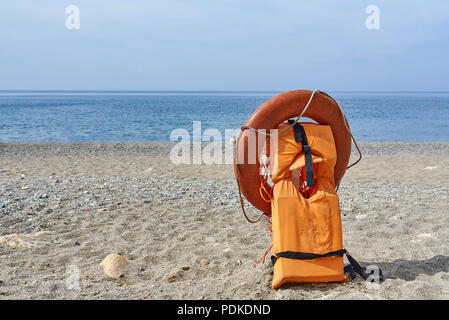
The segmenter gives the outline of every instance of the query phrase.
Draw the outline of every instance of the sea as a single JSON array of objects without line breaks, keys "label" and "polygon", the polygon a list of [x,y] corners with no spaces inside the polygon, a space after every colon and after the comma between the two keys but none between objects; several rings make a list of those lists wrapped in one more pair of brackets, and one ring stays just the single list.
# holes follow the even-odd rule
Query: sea
[{"label": "sea", "polygon": [[[0,91],[0,142],[159,142],[178,141],[179,137],[173,133],[177,128],[193,136],[193,126],[199,126],[203,132],[208,129],[217,129],[225,140],[225,130],[238,130],[259,105],[281,92],[199,92],[161,91]],[[338,101],[348,120],[353,134],[357,141],[391,141],[414,142],[449,141],[449,92],[327,92]]]}]

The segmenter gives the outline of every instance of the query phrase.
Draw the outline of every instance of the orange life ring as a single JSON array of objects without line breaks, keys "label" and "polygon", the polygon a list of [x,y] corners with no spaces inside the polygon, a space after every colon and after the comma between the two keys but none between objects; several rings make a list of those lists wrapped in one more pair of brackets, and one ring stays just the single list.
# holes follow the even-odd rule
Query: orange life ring
[{"label": "orange life ring", "polygon": [[[270,99],[264,103],[250,116],[242,130],[240,138],[236,147],[236,151],[240,155],[246,155],[248,152],[248,136],[251,130],[244,130],[245,126],[257,129],[275,129],[284,121],[289,119],[298,117],[303,111],[313,92],[309,90],[295,90],[280,94]],[[351,134],[347,125],[347,121],[338,104],[334,99],[324,92],[316,91],[308,107],[302,116],[313,120],[320,124],[331,126],[335,142],[337,154],[337,162],[334,169],[334,173],[335,185],[338,186],[347,168],[351,152]],[[257,150],[257,155],[254,163],[250,164],[246,159],[241,163],[236,163],[236,158],[234,155],[234,166],[237,182],[241,192],[252,205],[267,215],[271,214],[271,204],[262,198],[260,191],[260,183],[259,172],[260,168],[259,159],[261,150]]]}]

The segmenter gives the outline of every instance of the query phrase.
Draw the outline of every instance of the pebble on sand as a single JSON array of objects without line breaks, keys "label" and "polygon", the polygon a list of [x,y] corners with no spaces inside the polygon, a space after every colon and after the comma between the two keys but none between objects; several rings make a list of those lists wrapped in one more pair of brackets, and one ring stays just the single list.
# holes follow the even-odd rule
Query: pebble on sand
[{"label": "pebble on sand", "polygon": [[176,280],[176,276],[174,275],[170,275],[167,279],[168,282],[174,282]]},{"label": "pebble on sand", "polygon": [[420,235],[419,233],[418,238],[425,239],[435,238],[432,234],[428,233],[423,233],[421,234]]},{"label": "pebble on sand", "polygon": [[128,285],[125,283],[117,283],[116,286],[125,287]]},{"label": "pebble on sand", "polygon": [[216,238],[212,237],[206,237],[205,240],[205,242],[210,243],[215,243],[217,241]]},{"label": "pebble on sand", "polygon": [[151,168],[149,168],[145,170],[141,172],[143,173],[148,173],[146,174],[152,173],[153,169],[154,168],[149,167]]},{"label": "pebble on sand", "polygon": [[0,237],[0,244],[4,244],[8,245],[12,248],[32,248],[36,246],[39,242],[38,238],[43,235],[49,233],[46,231],[40,231],[40,232],[28,234],[11,234],[3,236]]},{"label": "pebble on sand", "polygon": [[190,269],[190,267],[188,266],[184,266],[180,268],[182,269],[180,270],[186,271]]},{"label": "pebble on sand", "polygon": [[200,262],[200,264],[204,266],[209,264],[209,260],[205,259],[201,259]]},{"label": "pebble on sand", "polygon": [[115,279],[119,278],[123,275],[123,271],[127,266],[129,264],[127,260],[118,254],[112,253],[107,256],[100,264],[104,267],[104,273],[108,276]]}]

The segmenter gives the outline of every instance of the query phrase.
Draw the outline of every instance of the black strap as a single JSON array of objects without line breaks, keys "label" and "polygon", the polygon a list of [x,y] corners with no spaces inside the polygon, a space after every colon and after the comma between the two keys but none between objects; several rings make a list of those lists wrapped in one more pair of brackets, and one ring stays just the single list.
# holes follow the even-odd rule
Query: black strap
[{"label": "black strap", "polygon": [[[297,123],[293,126],[294,132],[294,137],[296,142],[303,142],[303,130],[300,129],[303,128],[301,124]],[[288,121],[290,124],[291,125],[295,123],[294,120],[288,120]],[[306,144],[308,144],[307,142],[307,138],[304,133],[304,136]]]},{"label": "black strap", "polygon": [[277,253],[276,256],[279,257],[287,258],[291,259],[310,260],[318,258],[333,256],[342,257],[345,252],[344,248],[343,250],[341,250],[330,252],[323,254],[319,254],[300,252],[286,251]]},{"label": "black strap", "polygon": [[293,122],[295,120],[287,120],[291,125],[295,123],[293,127],[295,140],[297,142],[301,142],[304,152],[305,156],[306,178],[307,186],[314,186],[315,184],[313,170],[313,164],[311,148],[308,143],[308,140],[304,128],[301,124]]},{"label": "black strap", "polygon": [[286,251],[277,253],[276,256],[271,256],[271,261],[273,265],[274,265],[276,261],[279,257],[291,259],[308,260],[325,257],[333,256],[342,257],[345,252],[345,249],[344,249],[336,251],[330,252],[323,254],[319,254],[300,252]]},{"label": "black strap", "polygon": [[345,274],[349,274],[350,276],[350,280],[355,279],[357,275],[354,270],[352,266],[349,264],[350,265],[345,265],[344,268],[344,272]]},{"label": "black strap", "polygon": [[[359,274],[366,281],[371,275],[372,281],[375,281],[374,269],[371,273],[367,273],[365,269],[344,249],[336,251],[330,252],[323,254],[319,254],[300,252],[287,251],[281,252],[276,254],[276,256],[271,256],[271,261],[273,266],[279,257],[283,258],[305,260],[310,260],[318,258],[333,256],[342,257],[345,253],[350,263],[350,264],[344,267],[344,272],[350,274],[352,279],[356,277],[356,274]],[[381,270],[379,269],[378,281],[384,281],[383,275]]]},{"label": "black strap", "polygon": [[[346,252],[346,255],[350,264],[346,267],[349,267],[346,269],[352,269],[352,271],[358,274],[364,279],[366,280],[368,277],[369,276],[357,261],[350,255]],[[350,273],[352,273],[351,271]]]},{"label": "black strap", "polygon": [[355,279],[355,274],[359,274],[364,280],[367,280],[371,275],[371,282],[377,281],[382,282],[384,279],[381,268],[380,270],[379,268],[379,274],[375,275],[373,269],[370,273],[366,273],[366,269],[364,269],[351,255],[350,256],[346,250],[345,253],[350,263],[349,265],[345,266],[344,270],[345,272],[349,272],[353,280],[354,277]]}]

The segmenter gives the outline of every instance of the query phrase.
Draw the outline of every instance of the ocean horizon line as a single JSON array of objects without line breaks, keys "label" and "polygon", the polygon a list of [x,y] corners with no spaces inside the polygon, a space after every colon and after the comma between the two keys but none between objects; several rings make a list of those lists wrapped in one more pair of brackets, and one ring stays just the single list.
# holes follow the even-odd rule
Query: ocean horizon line
[{"label": "ocean horizon line", "polygon": [[[44,95],[207,95],[211,94],[218,95],[243,94],[279,94],[283,92],[294,90],[294,89],[282,91],[283,90],[23,90],[20,89],[16,90],[0,90],[0,96]],[[325,92],[335,94],[449,94],[449,91],[422,91],[393,90],[389,91],[365,90],[321,90]]]}]

